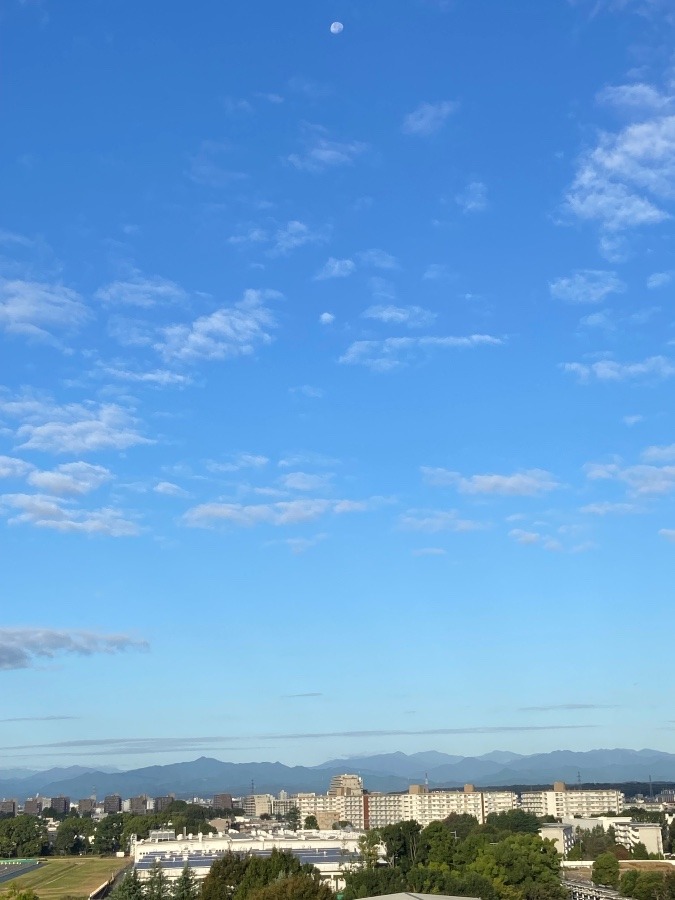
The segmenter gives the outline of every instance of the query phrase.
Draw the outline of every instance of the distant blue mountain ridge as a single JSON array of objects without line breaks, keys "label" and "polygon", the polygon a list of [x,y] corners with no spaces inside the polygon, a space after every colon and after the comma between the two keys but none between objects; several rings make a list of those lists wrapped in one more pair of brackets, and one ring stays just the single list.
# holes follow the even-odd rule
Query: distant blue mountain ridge
[{"label": "distant blue mountain ridge", "polygon": [[77,800],[95,793],[99,797],[113,793],[127,797],[142,794],[157,796],[173,793],[180,797],[209,796],[217,792],[229,792],[236,796],[250,793],[252,780],[258,793],[276,793],[280,790],[326,792],[332,774],[355,772],[361,775],[368,791],[404,791],[410,784],[428,781],[431,787],[459,788],[468,782],[480,786],[538,785],[560,780],[573,784],[577,781],[615,783],[649,780],[675,782],[675,754],[655,750],[599,749],[582,752],[561,750],[525,756],[507,751],[495,751],[476,757],[464,757],[431,751],[408,754],[397,752],[367,756],[337,758],[313,767],[287,766],[278,762],[233,763],[206,757],[179,763],[151,766],[125,771],[74,766],[24,774],[0,770],[0,797],[23,799],[38,794],[51,797],[65,795]]}]

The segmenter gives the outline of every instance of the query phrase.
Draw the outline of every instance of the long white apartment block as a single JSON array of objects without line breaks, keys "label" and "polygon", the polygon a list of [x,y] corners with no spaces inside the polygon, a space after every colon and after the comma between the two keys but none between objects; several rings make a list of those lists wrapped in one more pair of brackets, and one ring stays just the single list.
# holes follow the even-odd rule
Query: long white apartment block
[{"label": "long white apartment block", "polygon": [[487,792],[475,791],[470,785],[463,791],[429,791],[424,786],[412,785],[407,793],[393,794],[366,793],[345,795],[298,794],[296,798],[302,821],[309,815],[334,817],[336,821],[348,821],[357,829],[377,828],[403,821],[413,819],[424,827],[433,821],[444,819],[452,813],[466,813],[475,817],[482,824],[490,813],[499,813],[518,807],[518,795],[508,791]]},{"label": "long white apartment block", "polygon": [[552,790],[524,792],[521,795],[521,806],[523,810],[539,817],[548,815],[560,818],[573,816],[584,817],[591,817],[609,813],[620,814],[624,808],[625,798],[623,793],[617,790],[606,789],[588,790],[569,790],[563,782],[555,782]]}]

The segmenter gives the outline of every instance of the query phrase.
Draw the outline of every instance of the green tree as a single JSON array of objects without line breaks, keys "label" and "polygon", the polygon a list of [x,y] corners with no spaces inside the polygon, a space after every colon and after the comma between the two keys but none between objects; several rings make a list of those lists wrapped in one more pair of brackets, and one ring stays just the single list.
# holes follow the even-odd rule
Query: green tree
[{"label": "green tree", "polygon": [[40,900],[37,894],[32,888],[22,888],[15,884],[11,884],[5,893],[0,894],[1,900]]},{"label": "green tree", "polygon": [[144,900],[144,892],[143,885],[136,870],[132,869],[114,889],[110,896],[112,900]]},{"label": "green tree", "polygon": [[638,841],[633,847],[631,853],[633,859],[641,860],[645,860],[649,859],[649,854],[646,847],[644,843]]},{"label": "green tree", "polygon": [[635,869],[631,869],[622,873],[620,878],[619,887],[620,893],[624,896],[629,897],[633,897],[633,893],[640,873]]},{"label": "green tree", "polygon": [[334,900],[334,895],[330,888],[318,878],[305,874],[299,874],[284,878],[266,886],[252,890],[247,896],[247,900]]},{"label": "green tree", "polygon": [[129,818],[128,814],[122,813],[107,816],[97,825],[92,846],[94,852],[101,855],[112,854],[117,852],[123,849],[123,836],[126,822]]},{"label": "green tree", "polygon": [[542,839],[537,835],[522,833],[510,834],[501,842],[484,844],[475,860],[469,864],[468,868],[489,879],[498,895],[505,900],[527,900],[545,897],[549,900],[564,900],[566,892],[561,884],[559,874],[560,858],[552,841]]},{"label": "green tree", "polygon": [[365,868],[347,873],[345,879],[346,884],[343,894],[343,900],[358,900],[362,898],[378,896],[402,892],[408,890],[406,877],[399,867],[382,867],[375,869],[369,869]]},{"label": "green tree", "polygon": [[202,884],[201,894],[202,900],[231,900],[246,871],[247,861],[236,853],[228,852],[213,864]]},{"label": "green tree", "polygon": [[375,829],[371,829],[363,834],[358,841],[359,852],[361,859],[361,867],[368,870],[374,869],[379,859],[379,850],[382,840],[380,832]]},{"label": "green tree", "polygon": [[445,822],[437,821],[431,823],[423,829],[420,835],[420,841],[419,860],[425,863],[451,864],[457,839]]},{"label": "green tree", "polygon": [[12,818],[0,820],[0,855],[6,858],[28,858],[49,854],[49,846],[46,825],[44,821],[38,817],[24,814]]},{"label": "green tree", "polygon": [[199,886],[194,872],[187,862],[179,877],[173,884],[171,894],[173,900],[198,900],[200,892]]},{"label": "green tree", "polygon": [[57,829],[54,844],[54,848],[57,853],[67,855],[77,855],[87,851],[90,846],[89,837],[94,833],[94,827],[91,819],[83,819],[70,817],[63,820],[59,825]]},{"label": "green tree", "polygon": [[499,813],[491,813],[487,816],[486,823],[493,826],[501,831],[506,831],[516,833],[527,833],[538,834],[540,823],[537,817],[520,809],[513,809]]},{"label": "green tree", "polygon": [[310,815],[305,818],[304,825],[305,830],[319,830],[319,825],[317,819],[315,815]]},{"label": "green tree", "polygon": [[637,900],[661,900],[664,890],[664,883],[665,881],[663,873],[652,871],[640,871],[633,890],[632,896]]},{"label": "green tree", "polygon": [[144,885],[144,894],[145,900],[169,900],[172,895],[171,885],[168,877],[164,872],[160,861],[155,858],[150,873]]},{"label": "green tree", "polygon": [[451,813],[444,821],[449,830],[454,833],[459,841],[466,839],[473,830],[477,828],[479,824],[477,818],[468,814]]},{"label": "green tree", "polygon": [[301,815],[298,807],[293,806],[289,811],[285,817],[287,823],[291,830],[296,831],[299,829],[301,821]]},{"label": "green tree", "polygon": [[296,875],[319,873],[313,866],[303,866],[295,855],[289,852],[274,848],[269,857],[262,857],[252,856],[248,858],[244,874],[233,895],[236,900],[245,900],[252,891],[266,886],[281,879]]},{"label": "green tree", "polygon": [[405,870],[411,868],[417,860],[420,847],[421,826],[416,820],[408,820],[383,827],[380,831],[381,838],[385,843],[388,859]]},{"label": "green tree", "polygon": [[592,879],[595,884],[616,889],[619,885],[620,878],[619,869],[619,863],[617,858],[612,852],[603,852],[595,860],[592,870]]}]

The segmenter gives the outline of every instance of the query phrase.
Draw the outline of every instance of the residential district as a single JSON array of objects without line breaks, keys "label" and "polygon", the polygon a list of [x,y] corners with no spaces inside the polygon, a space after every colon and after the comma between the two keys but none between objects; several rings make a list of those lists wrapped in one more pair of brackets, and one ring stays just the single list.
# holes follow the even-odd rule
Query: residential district
[{"label": "residential district", "polygon": [[[485,825],[498,816],[518,810],[537,818],[538,835],[550,840],[562,859],[568,859],[584,833],[611,833],[614,843],[629,855],[638,848],[643,858],[664,859],[663,827],[672,826],[675,815],[675,791],[665,791],[651,798],[639,797],[627,801],[621,790],[568,788],[563,782],[554,783],[550,790],[481,790],[468,783],[462,790],[431,789],[425,784],[412,784],[405,793],[377,793],[366,791],[358,774],[344,774],[333,777],[326,793],[254,793],[239,798],[225,791],[207,798],[193,797],[192,804],[212,811],[199,829],[177,828],[171,820],[145,828],[136,818],[127,845],[119,847],[117,855],[130,854],[139,881],[150,879],[160,866],[167,879],[179,879],[187,864],[196,878],[205,879],[214,863],[230,853],[268,858],[274,849],[289,851],[303,864],[311,864],[334,890],[344,889],[346,875],[362,863],[365,836],[398,823],[416,823],[422,828],[457,817],[470,817],[478,825]],[[174,794],[152,798],[145,795],[127,798],[114,794],[103,798],[33,797],[21,803],[14,799],[0,801],[0,816],[7,819],[24,814],[44,817],[53,844],[62,821],[66,817],[91,820],[89,841],[94,842],[92,830],[121,813],[156,820],[156,815],[176,808]],[[387,847],[380,841],[374,851],[379,863],[387,864]],[[623,814],[629,806],[632,811],[658,813],[656,821],[643,821],[644,815]]]}]

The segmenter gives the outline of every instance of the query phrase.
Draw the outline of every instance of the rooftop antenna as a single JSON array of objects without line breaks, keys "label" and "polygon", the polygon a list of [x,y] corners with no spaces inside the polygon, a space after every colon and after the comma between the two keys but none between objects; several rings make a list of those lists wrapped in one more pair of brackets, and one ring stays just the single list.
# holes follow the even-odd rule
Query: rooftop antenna
[{"label": "rooftop antenna", "polygon": [[650,773],[649,778],[650,800],[651,799],[653,799],[653,790],[652,777]]},{"label": "rooftop antenna", "polygon": [[578,770],[577,777],[577,779],[578,787],[581,788],[581,777],[580,770]]},{"label": "rooftop antenna", "polygon": [[251,794],[254,795],[255,793],[255,784],[253,778],[251,781]]},{"label": "rooftop antenna", "polygon": [[425,772],[425,782],[424,782],[427,789],[427,791],[429,787],[429,783],[428,772]]}]

